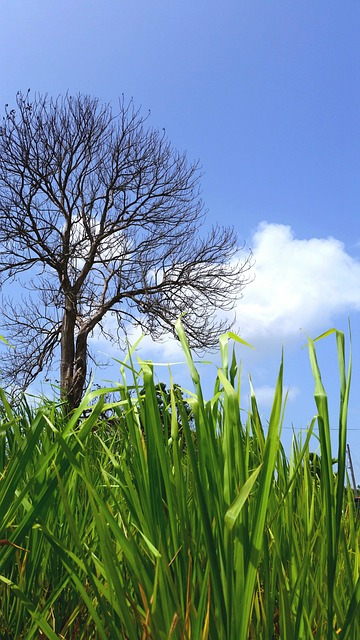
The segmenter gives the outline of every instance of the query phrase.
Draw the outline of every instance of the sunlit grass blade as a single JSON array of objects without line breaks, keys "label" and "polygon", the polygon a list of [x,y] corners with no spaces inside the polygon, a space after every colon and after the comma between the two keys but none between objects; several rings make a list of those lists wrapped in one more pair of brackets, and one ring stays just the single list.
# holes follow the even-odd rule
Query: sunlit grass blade
[{"label": "sunlit grass blade", "polygon": [[271,485],[273,481],[276,458],[279,444],[279,435],[281,428],[282,406],[283,378],[283,362],[281,362],[269,423],[262,464],[258,480],[258,486],[257,491],[254,497],[255,502],[255,506],[253,518],[253,530],[250,539],[250,554],[246,570],[245,586],[240,623],[240,628],[239,639],[244,640],[248,637],[248,631],[250,622],[251,608],[258,565],[261,555],[261,551],[264,535],[264,530],[268,506]]},{"label": "sunlit grass blade", "polygon": [[[0,637],[5,640],[35,640],[40,633],[50,638],[104,639],[209,640],[280,640],[360,637],[360,562],[359,519],[351,487],[346,485],[345,445],[352,358],[346,367],[344,335],[335,331],[340,382],[338,451],[331,450],[328,399],[322,381],[314,341],[309,341],[309,354],[314,377],[317,414],[306,431],[297,436],[295,427],[289,452],[280,442],[286,399],[283,384],[283,360],[280,365],[269,421],[263,418],[250,380],[250,406],[241,406],[248,393],[241,388],[241,367],[234,348],[229,352],[229,340],[248,346],[231,333],[221,336],[221,365],[213,382],[203,387],[180,321],[176,327],[195,388],[190,393],[177,385],[171,372],[169,389],[157,383],[152,362],[139,360],[134,364],[132,351],[120,369],[121,382],[109,388],[86,392],[81,405],[67,417],[60,404],[39,400],[39,407],[25,402],[16,406],[3,393],[0,397],[0,526]],[[319,429],[320,451],[312,451],[316,421]],[[332,468],[337,456],[337,474]]]}]

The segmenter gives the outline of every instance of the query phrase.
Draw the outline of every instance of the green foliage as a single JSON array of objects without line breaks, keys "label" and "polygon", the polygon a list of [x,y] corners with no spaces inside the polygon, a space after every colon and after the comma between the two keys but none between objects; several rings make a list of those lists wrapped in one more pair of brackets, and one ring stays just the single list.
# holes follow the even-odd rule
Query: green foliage
[{"label": "green foliage", "polygon": [[[340,378],[339,443],[337,452],[331,450],[326,394],[322,384],[313,340],[308,343],[314,378],[317,409],[304,443],[294,437],[289,460],[280,442],[284,405],[281,363],[269,421],[264,428],[252,390],[249,410],[241,411],[239,368],[234,352],[229,354],[230,333],[221,337],[222,366],[216,377],[213,395],[207,402],[180,322],[176,325],[196,391],[188,397],[171,381],[169,389],[155,384],[151,362],[124,363],[122,384],[116,389],[88,393],[67,423],[61,408],[49,402],[34,410],[25,403],[14,409],[1,392],[0,453],[0,637],[5,640],[58,639],[204,639],[218,640],[340,638],[351,640],[360,636],[359,519],[345,475],[346,424],[351,365],[346,373],[343,335],[336,331]],[[315,422],[319,428],[320,451],[318,459],[308,449]],[[105,400],[117,394],[113,403]],[[130,382],[124,371],[132,373]],[[332,469],[336,457],[337,473]]]}]

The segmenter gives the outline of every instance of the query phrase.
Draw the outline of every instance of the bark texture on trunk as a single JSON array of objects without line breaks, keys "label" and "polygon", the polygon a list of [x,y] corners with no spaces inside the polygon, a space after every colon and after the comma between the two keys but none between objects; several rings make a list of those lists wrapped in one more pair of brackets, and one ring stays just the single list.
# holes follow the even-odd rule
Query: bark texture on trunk
[{"label": "bark texture on trunk", "polygon": [[74,373],[75,347],[76,308],[76,307],[70,295],[65,295],[65,307],[62,321],[61,336],[61,353],[60,376],[60,384],[61,396],[72,410],[74,406],[71,400],[71,389],[73,381]]},{"label": "bark texture on trunk", "polygon": [[76,338],[75,359],[71,387],[68,394],[68,402],[71,408],[75,408],[80,404],[83,394],[86,382],[87,368],[87,342],[88,332],[82,332],[80,331]]}]

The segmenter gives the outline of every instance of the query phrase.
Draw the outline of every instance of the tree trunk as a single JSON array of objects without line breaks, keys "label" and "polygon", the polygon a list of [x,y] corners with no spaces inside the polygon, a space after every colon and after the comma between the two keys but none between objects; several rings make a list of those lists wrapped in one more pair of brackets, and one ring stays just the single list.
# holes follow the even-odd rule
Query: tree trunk
[{"label": "tree trunk", "polygon": [[83,394],[86,382],[87,366],[87,343],[88,331],[80,331],[77,336],[76,341],[75,363],[71,387],[68,394],[68,402],[72,410],[80,404]]},{"label": "tree trunk", "polygon": [[74,375],[75,343],[76,309],[76,307],[70,294],[65,294],[65,308],[62,322],[61,337],[61,354],[60,377],[60,389],[62,398],[72,409],[74,407],[70,397],[72,384]]}]

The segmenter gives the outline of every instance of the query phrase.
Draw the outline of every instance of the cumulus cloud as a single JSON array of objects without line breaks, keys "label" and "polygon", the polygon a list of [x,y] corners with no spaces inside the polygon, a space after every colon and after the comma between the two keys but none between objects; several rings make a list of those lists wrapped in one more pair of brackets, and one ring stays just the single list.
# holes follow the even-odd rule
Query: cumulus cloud
[{"label": "cumulus cloud", "polygon": [[[170,365],[176,382],[188,389],[192,388],[189,372],[180,343],[170,334],[165,335],[161,341],[154,341],[150,335],[143,335],[140,327],[128,324],[126,337],[130,346],[133,347],[141,337],[133,355],[133,360],[137,369],[137,357],[143,360],[151,360],[155,365],[155,378],[169,385],[169,374],[168,365]],[[102,362],[111,366],[102,369],[96,368],[96,381],[101,385],[118,379],[119,373],[119,363],[125,360],[127,350],[124,344],[124,335],[118,343],[106,339],[96,327],[89,341],[92,352],[98,362]],[[117,321],[112,315],[108,314],[104,323],[104,328],[110,335],[115,336],[117,331]],[[131,374],[129,380],[131,381]]]},{"label": "cumulus cloud", "polygon": [[[180,344],[170,333],[163,336],[162,340],[155,342],[150,335],[144,335],[140,343],[137,351],[141,357],[159,361],[160,362],[169,362],[173,361],[184,360],[183,352]],[[132,345],[139,339],[142,334],[142,331],[140,327],[131,327],[127,338]]]},{"label": "cumulus cloud", "polygon": [[[283,342],[286,346],[297,337],[304,343],[308,335],[314,336],[330,328],[340,314],[347,315],[360,310],[360,263],[348,254],[343,243],[333,237],[297,239],[291,227],[286,225],[263,222],[257,227],[250,243],[254,254],[254,280],[245,288],[243,296],[237,306],[237,332],[247,341],[255,346],[258,353],[273,347],[277,350]],[[183,357],[179,343],[169,334],[160,342],[154,342],[150,336],[144,336],[138,350],[139,356],[163,362],[177,361]],[[93,348],[119,358],[120,347],[112,345],[101,337],[100,333],[96,328],[91,341]],[[106,317],[106,331],[116,336],[116,320],[110,315]],[[132,345],[141,334],[141,329],[129,326],[128,340]]]},{"label": "cumulus cloud", "polygon": [[[267,385],[257,386],[255,384],[255,395],[258,405],[263,408],[268,408],[272,407],[276,390],[274,386]],[[285,388],[285,393],[287,393],[287,400],[291,402],[300,394],[299,387],[293,386],[289,388]]]},{"label": "cumulus cloud", "polygon": [[[127,328],[126,338],[131,347],[143,336],[136,350],[137,355],[143,358],[166,363],[185,359],[179,342],[170,334],[164,335],[161,341],[154,341],[150,335],[142,335],[142,331],[140,327],[129,324]],[[124,352],[124,335],[120,331],[121,342],[109,341],[101,332],[99,327],[96,327],[90,337],[89,342],[95,354],[104,355],[111,358],[121,359]],[[112,314],[107,314],[102,324],[107,334],[113,336],[117,336],[118,326],[116,318]]]},{"label": "cumulus cloud", "polygon": [[256,279],[245,289],[244,296],[237,306],[237,318],[241,336],[256,345],[265,341],[269,343],[290,340],[297,336],[303,337],[329,328],[336,315],[360,310],[360,264],[346,252],[344,244],[333,237],[321,238],[297,239],[289,225],[262,223],[258,227],[252,238],[252,245],[255,261],[254,271]]}]

